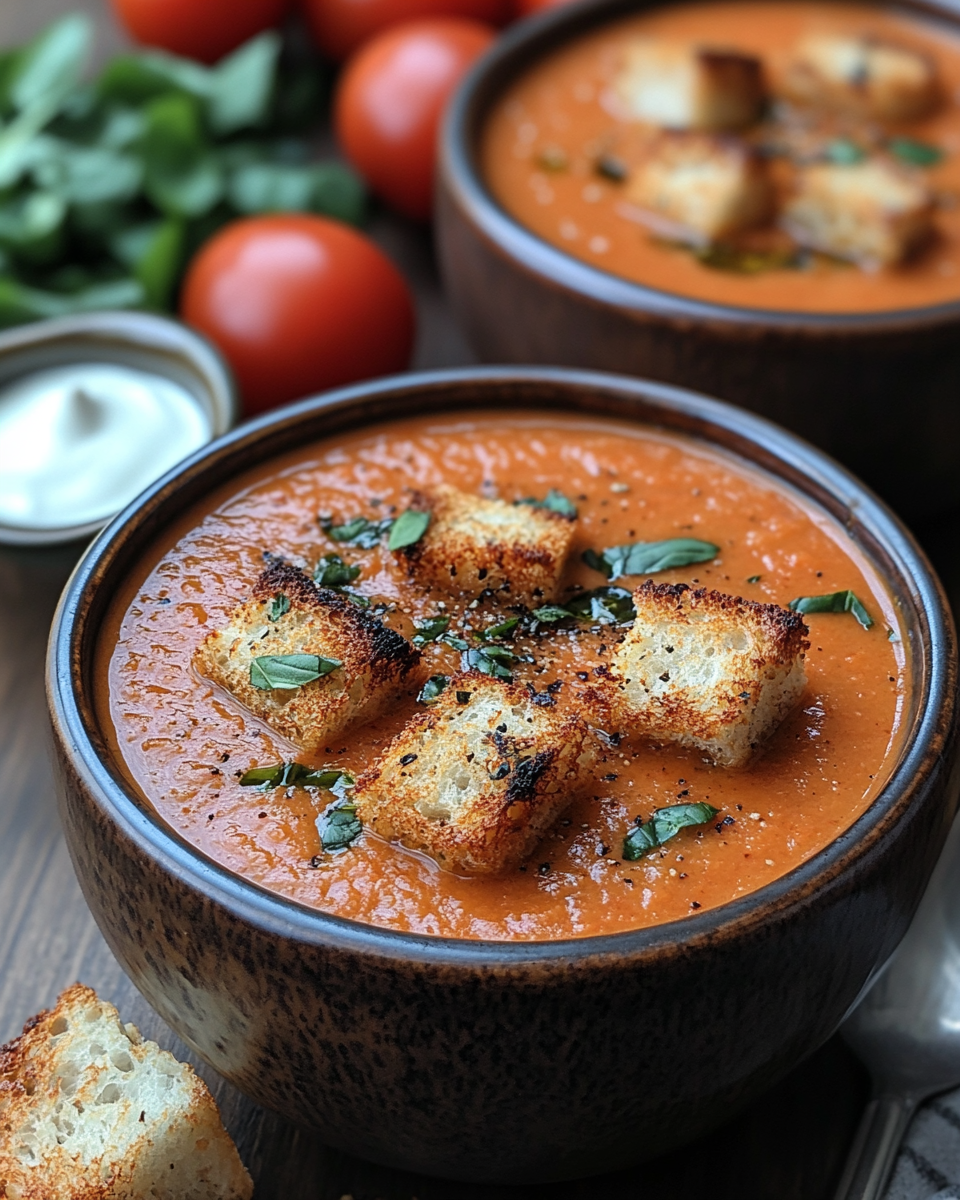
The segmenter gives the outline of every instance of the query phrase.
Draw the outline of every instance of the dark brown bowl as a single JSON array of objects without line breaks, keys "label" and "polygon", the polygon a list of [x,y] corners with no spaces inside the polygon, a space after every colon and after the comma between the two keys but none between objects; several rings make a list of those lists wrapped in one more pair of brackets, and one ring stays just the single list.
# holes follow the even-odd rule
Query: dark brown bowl
[{"label": "dark brown bowl", "polygon": [[[62,821],[84,894],[109,945],[144,996],[193,1049],[247,1094],[345,1150],[401,1168],[477,1181],[540,1181],[591,1174],[663,1152],[729,1117],[829,1038],[906,929],[958,803],[957,658],[953,624],[939,583],[909,533],[860,483],[817,451],[752,414],[667,386],[606,375],[556,370],[491,368],[406,376],[334,392],[249,423],[198,454],[145,493],[96,540],[65,590],[51,634],[47,688],[57,747]],[[91,672],[94,646],[108,602],[149,545],[194,504],[244,470],[310,441],[401,415],[519,408],[606,414],[680,432],[722,447],[793,486],[842,522],[885,580],[899,606],[915,683],[901,762],[869,810],[835,842],[784,877],[724,907],[651,929],[548,943],[463,941],[393,932],[324,914],[275,895],[217,866],[165,824],[126,785],[93,713]]]},{"label": "dark brown bowl", "polygon": [[[478,166],[478,139],[489,111],[507,86],[542,56],[582,34],[631,13],[662,6],[662,0],[589,0],[517,25],[483,57],[459,89],[447,113],[441,139],[436,222],[438,252],[446,290],[470,343],[483,362],[558,364],[623,372],[702,390],[766,416],[801,434],[841,460],[905,514],[928,513],[960,502],[960,301],[922,309],[863,314],[807,314],[743,308],[696,300],[636,284],[579,261],[526,229],[500,207],[489,191]],[[960,33],[957,6],[930,0],[902,0],[903,11],[941,19]]]}]

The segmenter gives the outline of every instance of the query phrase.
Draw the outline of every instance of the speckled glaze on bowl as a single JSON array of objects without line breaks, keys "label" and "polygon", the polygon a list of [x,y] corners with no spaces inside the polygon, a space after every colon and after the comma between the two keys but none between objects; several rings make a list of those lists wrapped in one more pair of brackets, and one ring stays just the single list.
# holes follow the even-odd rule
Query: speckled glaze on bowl
[{"label": "speckled glaze on bowl", "polygon": [[[957,658],[953,624],[940,585],[908,532],[856,480],[809,446],[749,413],[662,385],[587,372],[482,368],[402,377],[330,393],[251,423],[193,457],[147,492],[97,539],[64,592],[50,639],[48,694],[57,746],[62,820],[82,889],[108,942],[137,987],[190,1046],[247,1094],[344,1149],[396,1167],[475,1181],[540,1181],[598,1173],[668,1150],[726,1119],[830,1036],[906,929],[955,811],[958,793]],[[839,519],[886,579],[901,611],[916,683],[903,758],[881,795],[847,833],[787,876],[725,907],[650,929],[548,944],[462,941],[397,933],[330,916],[265,891],[216,865],[169,828],[125,786],[93,713],[91,668],[98,627],[114,589],[154,538],[190,506],[247,468],[317,438],[402,415],[520,408],[608,415],[681,432],[726,448],[799,489]]]},{"label": "speckled glaze on bowl", "polygon": [[[437,246],[445,288],[470,343],[483,362],[540,363],[618,371],[698,389],[755,411],[796,431],[842,461],[905,514],[922,514],[960,504],[960,301],[919,309],[861,314],[812,314],[753,309],[697,300],[634,283],[576,259],[531,232],[503,210],[487,188],[478,164],[478,141],[487,115],[506,87],[544,55],[575,38],[619,18],[663,6],[663,0],[590,0],[548,11],[509,30],[473,68],[447,110],[441,138],[436,217]],[[946,0],[901,0],[898,10],[948,23],[960,34],[960,10]]]}]

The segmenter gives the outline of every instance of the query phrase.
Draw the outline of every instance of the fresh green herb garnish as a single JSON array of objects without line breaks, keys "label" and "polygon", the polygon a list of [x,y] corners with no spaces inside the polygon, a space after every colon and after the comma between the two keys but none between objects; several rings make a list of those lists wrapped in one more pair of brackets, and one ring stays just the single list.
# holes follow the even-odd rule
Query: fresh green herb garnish
[{"label": "fresh green herb garnish", "polygon": [[389,518],[376,522],[360,516],[338,525],[334,524],[331,517],[322,516],[317,519],[323,531],[333,540],[340,543],[355,545],[363,549],[373,549],[379,544],[382,538],[392,527],[393,521]]},{"label": "fresh green herb garnish", "polygon": [[276,622],[285,614],[290,610],[291,604],[289,599],[285,594],[279,593],[272,598],[269,603],[267,609],[267,617],[272,622]]},{"label": "fresh green herb garnish", "polygon": [[837,138],[828,143],[824,148],[824,157],[829,161],[838,165],[855,165],[863,161],[866,157],[866,151],[855,142],[848,138]]},{"label": "fresh green herb garnish", "polygon": [[931,167],[940,162],[944,155],[942,150],[936,146],[907,137],[893,137],[886,142],[888,151],[902,161],[914,166]]},{"label": "fresh green herb garnish", "polygon": [[320,837],[323,850],[327,852],[333,852],[345,849],[360,836],[363,830],[362,822],[357,816],[357,806],[343,797],[327,807],[316,820],[316,826]]},{"label": "fresh green herb garnish", "polygon": [[429,512],[408,509],[397,517],[393,523],[388,540],[388,549],[392,551],[399,550],[417,543],[422,537],[430,524],[431,516]]},{"label": "fresh green herb garnish", "polygon": [[483,647],[466,649],[462,656],[462,670],[475,670],[496,678],[512,682],[512,673],[507,664],[511,663],[516,660],[516,655],[505,647],[494,645],[484,645]]},{"label": "fresh green herb garnish", "polygon": [[752,584],[756,584],[761,580],[762,576],[758,574],[747,578],[746,582]]},{"label": "fresh green herb garnish", "polygon": [[852,613],[864,629],[868,629],[873,625],[873,621],[865,607],[852,591],[848,590],[823,595],[802,597],[792,600],[789,604],[789,609],[803,614],[816,613]]},{"label": "fresh green herb garnish", "polygon": [[713,560],[719,553],[719,546],[702,540],[686,538],[676,538],[647,543],[641,542],[607,548],[599,554],[591,549],[584,552],[582,558],[586,565],[603,574],[611,581],[623,576],[634,575],[649,575],[673,568]]},{"label": "fresh green herb garnish", "polygon": [[418,701],[425,704],[430,704],[436,702],[449,684],[449,677],[445,675],[434,675],[427,680],[418,697]]},{"label": "fresh green herb garnish", "polygon": [[573,618],[575,614],[566,608],[555,605],[546,605],[532,611],[532,615],[536,620],[546,623],[554,623],[567,618]]},{"label": "fresh green herb garnish", "polygon": [[595,589],[580,593],[568,601],[566,606],[575,617],[581,620],[595,621],[604,624],[621,624],[633,621],[637,616],[631,592],[626,589],[608,586],[602,586]]},{"label": "fresh green herb garnish", "polygon": [[626,180],[629,172],[625,162],[611,155],[603,155],[595,162],[595,170],[598,175],[613,182],[619,183]]},{"label": "fresh green herb garnish", "polygon": [[339,555],[333,554],[320,558],[314,571],[314,581],[319,585],[334,588],[341,588],[352,582],[361,574],[361,567],[347,564]]},{"label": "fresh green herb garnish", "polygon": [[262,690],[282,689],[291,690],[312,682],[344,665],[340,660],[308,654],[262,656],[254,658],[250,667],[250,682],[253,687]]},{"label": "fresh green herb garnish", "polygon": [[474,635],[486,642],[492,642],[511,638],[520,620],[518,616],[496,625],[490,626]]},{"label": "fresh green herb garnish", "polygon": [[440,616],[428,619],[422,626],[415,628],[412,641],[416,645],[422,645],[439,640],[446,632],[450,624],[450,617]]},{"label": "fresh green herb garnish", "polygon": [[284,762],[268,767],[253,768],[242,775],[239,781],[241,786],[256,786],[265,791],[274,789],[291,787],[333,789],[341,784],[349,786],[354,783],[353,777],[339,768],[323,768],[318,770],[297,762]]},{"label": "fresh green herb garnish", "polygon": [[706,803],[694,803],[670,806],[657,810],[649,821],[632,827],[624,839],[622,858],[627,861],[637,861],[648,851],[664,844],[684,828],[709,823],[720,810]]},{"label": "fresh green herb garnish", "polygon": [[548,510],[570,518],[575,518],[579,515],[577,508],[573,502],[561,492],[556,489],[550,489],[543,500],[538,500],[530,497],[515,502],[519,505],[525,505]]}]

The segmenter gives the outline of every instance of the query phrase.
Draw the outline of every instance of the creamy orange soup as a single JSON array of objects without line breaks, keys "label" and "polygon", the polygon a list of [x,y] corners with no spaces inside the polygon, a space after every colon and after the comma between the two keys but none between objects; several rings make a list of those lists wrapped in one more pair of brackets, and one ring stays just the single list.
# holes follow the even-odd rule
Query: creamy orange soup
[{"label": "creamy orange soup", "polygon": [[[524,414],[410,419],[308,446],[230,483],[190,514],[145,556],[106,619],[98,648],[98,707],[130,783],[189,842],[226,867],[282,895],[328,912],[398,930],[467,938],[547,940],[640,928],[716,907],[782,876],[827,845],[867,809],[897,760],[908,679],[897,613],[880,579],[840,526],[793,493],[736,459],[698,443],[611,420]],[[465,636],[506,613],[487,598],[471,609],[468,601],[418,588],[383,545],[370,551],[332,544],[320,528],[317,514],[378,518],[403,505],[407,488],[442,483],[511,501],[560,489],[580,509],[575,541],[558,600],[606,582],[580,560],[586,549],[681,536],[707,539],[722,548],[715,562],[659,574],[659,581],[687,581],[756,600],[785,604],[795,597],[853,589],[875,622],[866,630],[848,613],[809,615],[808,683],[802,702],[748,770],[712,767],[697,752],[627,740],[605,748],[590,793],[569,808],[526,863],[498,877],[461,877],[368,831],[340,853],[323,853],[314,821],[333,797],[319,790],[260,791],[238,783],[247,769],[293,759],[361,771],[419,708],[416,688],[374,724],[351,729],[310,761],[194,671],[190,661],[197,646],[249,592],[270,554],[313,568],[320,556],[336,551],[363,569],[355,589],[394,607],[383,619],[404,634],[443,611]],[[515,677],[540,689],[561,678],[560,703],[571,703],[577,681],[601,675],[623,628],[586,624],[518,638]],[[624,839],[636,817],[649,818],[655,808],[700,800],[720,810],[715,822],[687,830],[636,862],[622,859]],[[439,643],[424,648],[423,676],[457,670],[458,651]]]},{"label": "creamy orange soup", "polygon": [[[494,108],[483,135],[481,169],[496,199],[514,218],[542,238],[592,266],[642,284],[702,300],[745,307],[805,312],[864,312],[927,306],[960,299],[960,38],[951,27],[873,7],[784,1],[776,3],[729,2],[670,6],[611,24],[549,55],[513,84]],[[943,103],[928,117],[888,129],[941,151],[937,165],[918,171],[939,199],[934,238],[924,251],[901,265],[872,272],[814,255],[805,260],[803,269],[774,269],[745,274],[706,266],[689,252],[663,244],[622,214],[624,185],[605,178],[596,169],[601,155],[612,155],[629,166],[644,152],[637,124],[619,119],[609,101],[611,83],[622,62],[624,40],[641,34],[740,50],[760,57],[773,92],[798,39],[812,31],[875,35],[921,50],[934,60],[942,83]],[[748,135],[762,144],[763,125]],[[770,160],[776,183],[778,163]]]}]

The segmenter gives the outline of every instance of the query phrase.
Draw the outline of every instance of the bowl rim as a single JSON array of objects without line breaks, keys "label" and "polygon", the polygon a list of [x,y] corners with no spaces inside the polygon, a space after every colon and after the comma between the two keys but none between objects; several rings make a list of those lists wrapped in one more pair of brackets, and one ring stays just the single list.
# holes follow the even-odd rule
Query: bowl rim
[{"label": "bowl rim", "polygon": [[[594,29],[640,11],[688,4],[692,0],[580,0],[545,11],[513,25],[475,62],[452,97],[442,122],[439,143],[438,186],[480,234],[500,252],[529,273],[602,306],[613,306],[633,316],[687,322],[693,320],[727,332],[760,328],[794,336],[878,334],[936,329],[960,322],[960,298],[934,305],[863,312],[808,312],[749,307],[700,299],[638,283],[579,260],[533,232],[503,209],[485,184],[477,159],[478,132],[491,106],[507,84],[532,66],[541,56]],[[948,0],[895,0],[890,4],[873,3],[875,7],[934,18],[960,28],[960,8]]]},{"label": "bowl rim", "polygon": [[[60,754],[102,816],[166,873],[242,920],[277,937],[389,960],[512,972],[539,966],[562,970],[601,962],[616,967],[657,956],[678,955],[789,916],[831,890],[848,886],[856,863],[870,859],[886,835],[907,818],[937,771],[957,718],[957,649],[952,616],[942,586],[912,535],[886,506],[839,464],[803,440],[755,414],[678,387],[609,373],[561,368],[475,367],[407,374],[338,389],[265,414],[208,444],[145,490],[92,543],[66,585],[51,626],[46,671],[48,705]],[[531,397],[485,403],[477,394],[490,385],[553,392],[553,412],[559,395],[604,394],[622,406],[636,402],[638,423],[673,430],[701,428],[701,440],[735,453],[734,442],[755,451],[754,467],[780,462],[787,484],[804,479],[809,499],[829,498],[844,512],[851,537],[858,530],[890,559],[901,579],[893,591],[908,598],[919,624],[913,730],[900,761],[878,796],[853,824],[825,847],[778,879],[719,907],[647,928],[551,941],[487,941],[406,933],[329,914],[261,886],[219,865],[144,805],[114,767],[99,730],[86,680],[100,619],[94,602],[111,575],[133,568],[156,537],[189,508],[244,471],[306,441],[334,437],[341,430],[403,416],[402,412],[377,413],[378,406],[421,400],[420,412],[463,414],[470,410],[539,406]],[[878,573],[890,584],[890,572],[862,545]],[[458,407],[450,397],[460,391],[475,399]]]},{"label": "bowl rim", "polygon": [[[135,310],[98,310],[28,323],[0,331],[0,358],[9,359],[32,354],[46,346],[81,344],[103,351],[98,361],[111,361],[111,347],[137,351],[160,358],[175,359],[188,366],[208,393],[211,433],[205,446],[227,432],[236,424],[240,414],[240,401],[229,366],[215,346],[195,330],[166,315]],[[0,521],[0,545],[24,547],[47,547],[88,539],[109,524],[113,517],[109,516],[79,524],[35,529]],[[46,369],[36,366],[31,372]]]}]

